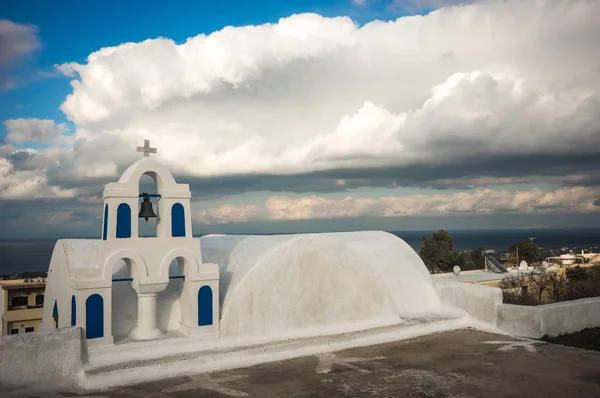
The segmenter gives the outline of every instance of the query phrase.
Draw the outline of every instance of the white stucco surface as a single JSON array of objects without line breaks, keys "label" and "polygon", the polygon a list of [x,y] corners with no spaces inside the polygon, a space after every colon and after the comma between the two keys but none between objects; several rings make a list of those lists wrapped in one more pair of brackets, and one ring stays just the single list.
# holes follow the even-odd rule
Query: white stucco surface
[{"label": "white stucco surface", "polygon": [[[337,351],[355,347],[379,344],[412,338],[433,333],[470,327],[476,327],[487,332],[497,332],[493,328],[474,322],[470,316],[444,318],[440,318],[433,322],[430,318],[413,319],[407,323],[331,336],[320,336],[298,339],[260,342],[255,339],[245,339],[245,345],[230,339],[220,339],[214,343],[175,339],[153,347],[149,347],[150,342],[133,343],[121,348],[117,346],[105,347],[109,350],[94,363],[88,365],[89,372],[81,381],[81,387],[88,389],[97,389],[143,382],[186,375],[225,370],[329,352]],[[143,347],[133,352],[133,344]]]},{"label": "white stucco surface", "polygon": [[434,278],[434,285],[444,306],[464,311],[474,318],[513,335],[534,338],[540,338],[545,335],[554,336],[576,332],[586,328],[595,327],[600,327],[600,298],[592,298],[535,306],[527,306],[506,304],[502,303],[502,289],[487,286],[453,281],[442,278]]},{"label": "white stucco surface", "polygon": [[74,327],[55,330],[51,332],[43,332],[4,336],[0,336],[0,393],[10,390],[19,386],[38,387],[65,387],[77,384],[82,367],[82,351],[81,328]]},{"label": "white stucco surface", "polygon": [[434,285],[441,301],[444,306],[451,308],[463,310],[474,318],[492,325],[496,325],[497,319],[498,308],[502,303],[502,290],[492,287],[437,278],[434,278]]},{"label": "white stucco surface", "polygon": [[536,306],[524,306],[505,304],[500,305],[498,311],[498,327],[503,330],[514,335],[535,338],[540,338],[546,335],[553,337],[558,335],[576,332],[586,328],[600,327],[600,297],[583,299]]},{"label": "white stucco surface", "polygon": [[542,331],[542,311],[538,308],[534,306],[526,306],[505,304],[501,304],[498,308],[498,317],[497,324],[499,328],[513,335],[534,338],[539,338],[543,336]]},{"label": "white stucco surface", "polygon": [[371,321],[373,325],[401,323],[404,318],[442,311],[441,305],[426,267],[413,249],[396,236],[383,232],[354,232],[344,233],[266,236],[233,236],[217,235],[201,237],[203,260],[220,264],[221,336],[292,336],[310,328],[318,334],[318,327],[333,327],[338,324],[342,333],[354,322]]}]

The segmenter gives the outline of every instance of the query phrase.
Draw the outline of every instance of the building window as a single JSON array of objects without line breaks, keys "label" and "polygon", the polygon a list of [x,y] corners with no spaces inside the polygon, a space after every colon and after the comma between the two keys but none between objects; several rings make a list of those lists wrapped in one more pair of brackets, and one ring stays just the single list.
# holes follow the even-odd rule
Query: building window
[{"label": "building window", "polygon": [[93,294],[88,297],[85,304],[86,308],[86,338],[89,339],[100,338],[104,337],[104,314],[103,299],[101,295],[97,294]]},{"label": "building window", "polygon": [[25,333],[29,333],[34,332],[34,327],[25,327]]},{"label": "building window", "polygon": [[37,294],[35,300],[35,305],[38,306],[43,306],[44,300],[44,295],[42,294],[43,295]]},{"label": "building window", "polygon": [[19,329],[17,328],[11,328],[9,332],[10,335],[19,334]]},{"label": "building window", "polygon": [[185,213],[183,205],[179,203],[175,203],[172,207],[171,211],[172,215],[172,237],[185,237]]},{"label": "building window", "polygon": [[198,296],[198,326],[208,326],[213,324],[213,296],[212,289],[208,286],[204,286],[199,289]]},{"label": "building window", "polygon": [[129,205],[125,203],[123,203],[118,206],[117,211],[117,215],[116,238],[131,238],[131,226],[132,222],[131,215],[131,209]]},{"label": "building window", "polygon": [[28,301],[27,296],[19,296],[17,297],[12,297],[11,303],[12,307],[19,307],[26,306],[28,305]]}]

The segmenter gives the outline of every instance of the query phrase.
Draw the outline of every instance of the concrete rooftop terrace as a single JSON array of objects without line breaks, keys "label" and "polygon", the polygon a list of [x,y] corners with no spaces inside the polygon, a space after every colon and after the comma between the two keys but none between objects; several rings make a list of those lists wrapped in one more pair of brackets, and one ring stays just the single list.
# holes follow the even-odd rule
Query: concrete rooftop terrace
[{"label": "concrete rooftop terrace", "polygon": [[36,396],[34,391],[16,391],[7,396],[20,397],[66,397],[70,396],[93,397],[140,397],[156,398],[179,397],[361,397],[530,397],[534,396],[553,397],[600,397],[600,352],[590,351],[472,330],[456,330],[390,343],[350,349],[334,353],[311,356],[227,371],[175,378],[101,391],[81,393],[74,391],[55,394],[42,393]]},{"label": "concrete rooftop terrace", "polygon": [[[486,284],[486,283],[499,281],[508,276],[517,276],[517,269],[509,269],[510,272],[502,274],[491,271],[479,270],[461,271],[458,276],[451,272],[449,273],[436,274],[432,275],[433,278],[437,278],[452,281],[479,284]],[[520,272],[523,274],[524,270]]]}]

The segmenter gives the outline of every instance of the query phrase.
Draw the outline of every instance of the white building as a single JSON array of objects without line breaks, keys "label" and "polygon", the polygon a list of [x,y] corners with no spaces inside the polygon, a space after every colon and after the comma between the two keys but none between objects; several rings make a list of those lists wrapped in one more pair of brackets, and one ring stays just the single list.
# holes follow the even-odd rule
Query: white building
[{"label": "white building", "polygon": [[[118,182],[105,185],[102,228],[99,239],[59,240],[54,248],[47,280],[41,328],[53,332],[4,337],[0,366],[0,383],[19,385],[69,383],[93,390],[296,357],[385,342],[451,329],[470,327],[498,328],[529,337],[552,336],[598,325],[596,301],[582,300],[573,307],[558,304],[553,311],[502,304],[502,291],[473,283],[488,284],[492,272],[466,273],[432,278],[418,254],[405,242],[392,234],[376,231],[340,233],[260,236],[211,235],[192,239],[189,186],[177,183],[163,164],[145,157],[127,169]],[[156,182],[156,190],[145,198],[157,201],[157,237],[138,237],[139,182],[147,174]],[[75,324],[81,328],[64,328]],[[32,354],[24,356],[24,348]]]},{"label": "white building", "polygon": [[[115,337],[142,340],[160,338],[166,334],[183,335],[197,334],[214,337],[219,335],[219,272],[217,264],[203,263],[199,240],[192,237],[192,225],[190,215],[190,192],[188,184],[178,184],[164,165],[148,157],[148,146],[146,142],[146,156],[127,169],[118,182],[106,184],[104,191],[103,219],[101,237],[97,240],[76,239],[59,240],[54,249],[48,274],[43,317],[43,329],[76,325],[83,327],[87,338],[92,344],[113,343]],[[148,196],[157,199],[157,236],[150,238],[138,237],[138,210],[140,203],[139,183],[142,175],[149,175],[156,182],[157,192]]]},{"label": "white building", "polygon": [[[165,166],[146,156],[126,170],[117,183],[105,185],[102,230],[98,240],[75,239],[59,240],[55,246],[48,275],[43,318],[43,329],[80,325],[89,344],[98,347],[115,343],[126,344],[141,340],[182,337],[234,339],[251,337],[274,341],[281,338],[339,333],[401,323],[419,317],[443,316],[444,311],[426,267],[413,249],[396,236],[383,232],[367,232],[266,236],[234,236],[212,235],[198,239],[192,238],[192,224],[190,216],[190,190],[187,184],[177,184]],[[138,211],[141,199],[157,201],[157,236],[152,238],[138,237]],[[139,190],[140,178],[148,174],[156,183],[156,191],[146,195]]]}]

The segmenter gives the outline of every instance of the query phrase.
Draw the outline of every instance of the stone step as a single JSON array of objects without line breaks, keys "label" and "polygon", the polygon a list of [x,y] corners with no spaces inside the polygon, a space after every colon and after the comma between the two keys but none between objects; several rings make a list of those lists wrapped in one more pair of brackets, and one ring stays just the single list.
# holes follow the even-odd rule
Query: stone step
[{"label": "stone step", "polygon": [[437,332],[464,328],[472,326],[472,320],[468,317],[454,317],[430,316],[426,318],[416,318],[408,320],[403,324],[388,325],[360,331],[324,336],[298,338],[276,341],[241,344],[232,340],[195,340],[188,338],[179,338],[126,344],[119,350],[118,344],[102,351],[95,350],[90,356],[90,360],[84,367],[84,374],[80,381],[81,388],[94,390],[139,383],[162,379],[249,366],[269,362],[342,350],[355,347],[372,345],[400,340]]}]

